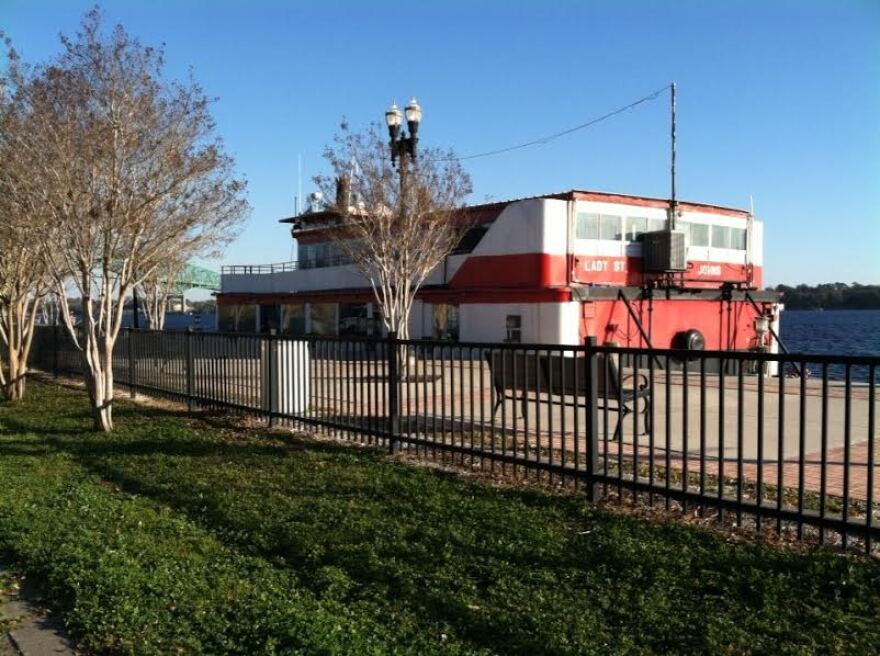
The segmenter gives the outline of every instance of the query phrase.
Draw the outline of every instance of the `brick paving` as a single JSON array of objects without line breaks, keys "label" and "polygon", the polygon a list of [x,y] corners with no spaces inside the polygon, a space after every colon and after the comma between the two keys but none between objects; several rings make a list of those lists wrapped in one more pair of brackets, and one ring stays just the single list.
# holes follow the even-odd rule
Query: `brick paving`
[{"label": "brick paving", "polygon": [[[868,500],[868,473],[867,458],[870,444],[866,441],[851,445],[848,487],[848,495],[851,499]],[[828,450],[824,478],[824,493],[835,496],[843,496],[847,468],[843,466],[845,451],[843,447]],[[779,463],[774,460],[762,462],[760,467],[756,461],[744,462],[742,466],[743,481],[749,483],[758,483],[759,471],[764,485],[779,485]],[[821,493],[823,488],[822,452],[806,453],[803,471],[803,488],[805,492]],[[801,473],[799,462],[786,460],[782,466],[782,487],[799,490]],[[880,505],[880,468],[875,457],[873,472],[873,488],[872,501],[875,506]],[[723,475],[726,480],[736,479],[739,471],[736,460],[726,459],[723,463]],[[698,476],[701,470],[701,459],[690,454],[687,459],[687,470],[690,476]],[[722,469],[715,457],[705,460],[705,475],[716,476]],[[681,473],[684,469],[684,459],[681,453],[670,454],[670,466],[672,470]],[[641,466],[647,466],[650,453],[648,447],[638,447],[638,461]],[[665,466],[666,452],[662,449],[654,449],[654,466]],[[625,444],[621,453],[625,463],[632,463],[633,447],[629,444]],[[619,449],[616,443],[608,443],[608,458],[615,463]],[[880,441],[875,441],[874,452],[880,455]],[[604,447],[600,444],[600,457],[604,458]],[[557,452],[555,459],[561,458]]]}]

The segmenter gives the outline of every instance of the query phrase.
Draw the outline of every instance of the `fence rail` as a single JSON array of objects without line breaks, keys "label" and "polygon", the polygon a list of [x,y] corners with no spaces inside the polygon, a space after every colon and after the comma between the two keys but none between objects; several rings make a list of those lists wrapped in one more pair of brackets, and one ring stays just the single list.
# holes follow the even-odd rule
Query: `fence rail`
[{"label": "fence rail", "polygon": [[[876,428],[878,357],[715,351],[698,352],[599,346],[590,341],[578,346],[466,343],[387,339],[302,338],[257,334],[127,331],[118,340],[114,357],[114,379],[131,390],[181,400],[190,406],[236,412],[430,458],[582,487],[591,499],[617,497],[678,508],[706,517],[870,552],[880,544]],[[73,373],[81,371],[80,357],[63,328],[40,327],[35,335],[33,365],[46,371]],[[812,376],[767,376],[768,371],[785,372],[788,364]]]}]

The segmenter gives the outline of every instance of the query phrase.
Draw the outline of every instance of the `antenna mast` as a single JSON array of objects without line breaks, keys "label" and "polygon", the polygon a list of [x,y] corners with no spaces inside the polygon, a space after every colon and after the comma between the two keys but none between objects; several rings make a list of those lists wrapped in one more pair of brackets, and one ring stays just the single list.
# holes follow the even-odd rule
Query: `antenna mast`
[{"label": "antenna mast", "polygon": [[302,203],[303,196],[302,195],[302,158],[301,153],[298,153],[298,193],[297,197],[298,199],[298,203]]},{"label": "antenna mast", "polygon": [[677,210],[676,187],[676,83],[672,81],[671,88],[671,190],[670,219],[668,223],[670,230],[675,230],[675,226]]}]

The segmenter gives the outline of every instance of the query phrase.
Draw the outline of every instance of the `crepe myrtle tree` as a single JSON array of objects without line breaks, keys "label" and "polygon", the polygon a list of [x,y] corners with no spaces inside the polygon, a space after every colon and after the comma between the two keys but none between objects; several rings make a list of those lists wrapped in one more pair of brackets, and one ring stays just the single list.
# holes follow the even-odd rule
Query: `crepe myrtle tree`
[{"label": "crepe myrtle tree", "polygon": [[401,112],[395,107],[389,110],[390,150],[378,124],[354,133],[344,121],[332,144],[324,153],[332,173],[315,178],[315,183],[328,201],[328,209],[338,218],[328,231],[329,237],[370,285],[386,329],[402,339],[409,339],[409,317],[417,294],[431,272],[437,268],[457,245],[469,227],[462,211],[464,201],[471,191],[470,178],[452,152],[429,147],[416,154],[416,132],[422,112],[414,100],[407,108],[411,136],[400,139]]},{"label": "crepe myrtle tree", "polygon": [[[210,256],[234,237],[235,229],[246,214],[245,183],[234,175],[232,159],[225,153],[209,111],[209,100],[195,81],[170,82],[163,78],[163,51],[144,46],[118,25],[107,37],[101,33],[101,15],[95,9],[87,14],[78,33],[72,38],[62,37],[62,52],[54,61],[36,68],[27,86],[26,110],[31,128],[22,134],[17,145],[33,161],[34,171],[30,193],[38,197],[47,214],[42,253],[60,303],[61,319],[81,355],[96,428],[107,432],[113,428],[113,349],[121,329],[124,302],[135,287],[182,252]],[[79,297],[79,324],[69,300],[69,292]]]},{"label": "crepe myrtle tree", "polygon": [[191,256],[185,253],[179,253],[155,269],[134,288],[142,301],[142,306],[149,330],[163,330],[169,297],[175,292],[180,275]]},{"label": "crepe myrtle tree", "polygon": [[0,339],[4,348],[0,361],[0,387],[4,399],[13,401],[23,398],[28,370],[27,365],[37,319],[40,314],[42,301],[51,288],[51,281],[41,251],[39,237],[34,234],[34,224],[29,222],[33,217],[29,209],[18,204],[16,194],[7,192],[14,182],[8,159],[0,154],[0,224]]},{"label": "crepe myrtle tree", "polygon": [[6,50],[6,71],[0,78],[0,340],[4,349],[0,361],[0,395],[7,400],[18,400],[24,395],[28,360],[37,319],[41,312],[41,303],[48,292],[51,283],[42,253],[42,226],[46,218],[45,208],[30,192],[34,172],[31,160],[17,146],[18,140],[30,126],[23,99],[27,71],[6,36],[0,34]]}]

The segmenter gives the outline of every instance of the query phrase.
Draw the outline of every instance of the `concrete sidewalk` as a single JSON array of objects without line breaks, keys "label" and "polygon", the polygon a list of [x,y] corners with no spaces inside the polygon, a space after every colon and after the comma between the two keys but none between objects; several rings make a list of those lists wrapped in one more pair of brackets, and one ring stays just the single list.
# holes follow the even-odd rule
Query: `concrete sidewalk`
[{"label": "concrete sidewalk", "polygon": [[12,572],[4,562],[0,561],[0,656],[73,656],[77,653],[63,626],[60,618],[46,610],[39,602],[39,596],[30,581]]}]

